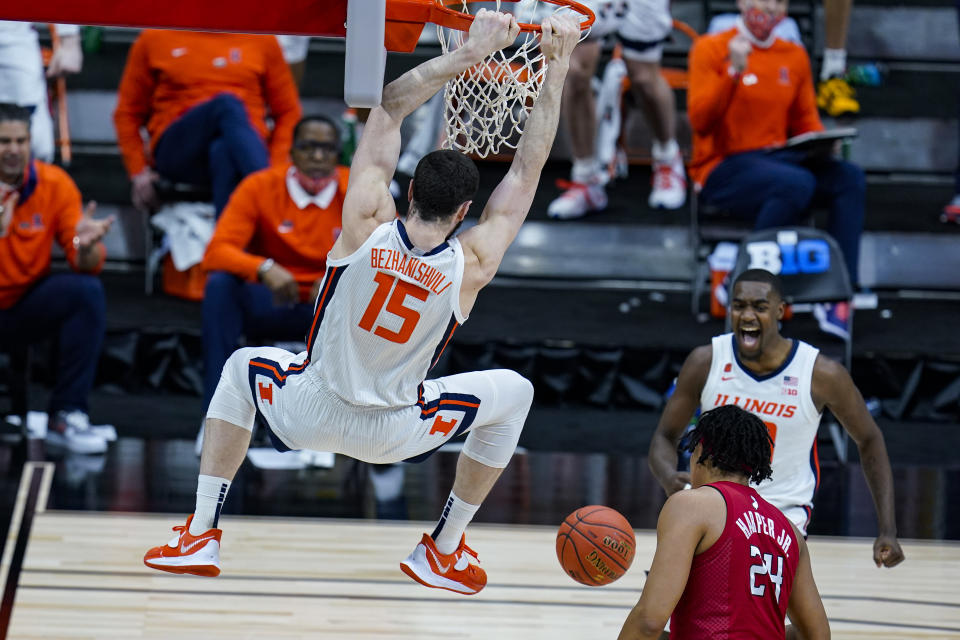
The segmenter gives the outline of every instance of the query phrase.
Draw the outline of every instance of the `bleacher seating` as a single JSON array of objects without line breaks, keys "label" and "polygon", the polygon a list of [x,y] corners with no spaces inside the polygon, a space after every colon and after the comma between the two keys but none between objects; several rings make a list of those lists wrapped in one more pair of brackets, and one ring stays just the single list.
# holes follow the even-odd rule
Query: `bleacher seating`
[{"label": "bleacher seating", "polygon": [[[952,193],[951,174],[956,163],[957,135],[956,96],[960,81],[955,6],[951,0],[923,0],[907,4],[881,0],[860,0],[855,4],[849,40],[850,63],[879,62],[888,70],[884,87],[859,87],[863,110],[855,124],[861,133],[850,149],[851,157],[868,171],[868,208],[862,272],[864,283],[875,287],[960,288],[960,270],[955,251],[940,247],[936,237],[959,232],[960,227],[940,224],[936,214]],[[116,213],[119,220],[107,241],[112,264],[139,265],[145,260],[143,217],[129,205],[129,185],[119,159],[111,117],[117,84],[135,31],[105,28],[98,52],[88,52],[83,72],[70,80],[70,112],[75,158],[71,170],[85,197],[97,200],[103,213]],[[305,113],[319,112],[338,117],[342,111],[343,40],[313,39],[302,90]],[[643,204],[638,211],[623,211],[646,197],[633,197],[647,189],[645,169],[634,167],[629,179],[610,188],[612,201],[608,212],[576,224],[646,225],[678,227],[688,225],[689,215],[648,212]],[[387,80],[425,59],[439,54],[428,27],[416,53],[388,56]],[[702,32],[707,20],[703,0],[677,0],[672,5],[674,16]],[[640,116],[627,121],[627,146],[640,150],[649,148],[649,135]],[[689,41],[680,36],[666,47],[664,65],[685,66]],[[814,67],[822,44],[822,8],[818,7],[812,28]],[[662,279],[660,270],[645,267],[640,254],[634,277]],[[561,130],[553,154],[559,160],[568,157],[566,138]],[[926,262],[922,270],[908,268],[914,251],[921,251]],[[689,145],[689,126],[681,113],[679,139]],[[552,196],[549,168],[540,191]],[[689,283],[690,273],[686,270],[669,279]],[[537,200],[529,219],[544,219]],[[611,273],[623,274],[621,266],[611,264]],[[678,106],[685,105],[685,95],[679,91]],[[493,166],[488,172],[502,172],[502,166]]]}]

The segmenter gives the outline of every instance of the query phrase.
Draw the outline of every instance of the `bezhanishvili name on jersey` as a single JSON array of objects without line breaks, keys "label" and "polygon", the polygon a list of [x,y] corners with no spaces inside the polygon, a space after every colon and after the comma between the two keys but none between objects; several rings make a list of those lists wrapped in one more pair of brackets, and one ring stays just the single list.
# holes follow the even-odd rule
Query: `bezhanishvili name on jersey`
[{"label": "bezhanishvili name on jersey", "polygon": [[441,272],[417,258],[389,248],[373,247],[370,254],[371,260],[370,264],[372,269],[392,271],[412,279],[438,295],[451,285],[452,281],[446,278]]}]

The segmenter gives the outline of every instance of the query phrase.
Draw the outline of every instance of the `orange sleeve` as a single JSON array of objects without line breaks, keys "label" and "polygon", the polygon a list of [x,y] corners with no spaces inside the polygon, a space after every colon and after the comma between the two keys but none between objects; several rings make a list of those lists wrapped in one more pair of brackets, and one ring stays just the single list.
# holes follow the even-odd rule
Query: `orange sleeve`
[{"label": "orange sleeve", "polygon": [[722,119],[738,86],[738,80],[728,74],[726,57],[719,54],[714,38],[705,39],[701,38],[693,46],[690,53],[689,70],[688,104],[687,109],[692,128],[700,135],[709,135]]},{"label": "orange sleeve", "polygon": [[[69,264],[73,270],[78,270],[77,259],[78,250],[73,246],[73,240],[76,235],[76,226],[82,215],[82,200],[80,192],[68,174],[64,172],[56,174],[50,174],[43,177],[48,180],[56,181],[56,196],[52,200],[53,215],[56,221],[56,240],[63,250]],[[84,273],[98,273],[102,270],[106,256],[106,249],[102,243],[98,243],[97,248],[100,255],[98,263],[94,269]]]},{"label": "orange sleeve", "polygon": [[788,117],[788,135],[793,136],[814,131],[822,131],[824,127],[820,119],[817,106],[809,58],[804,50],[798,47],[800,56],[799,61],[795,64],[799,79],[799,88],[790,109]]},{"label": "orange sleeve", "polygon": [[263,189],[262,180],[258,179],[261,174],[253,174],[241,182],[234,191],[218,220],[212,237],[207,247],[201,267],[207,271],[219,270],[228,272],[251,281],[257,281],[257,269],[266,258],[250,254],[246,250],[256,230],[258,217],[257,197]]},{"label": "orange sleeve", "polygon": [[265,61],[265,77],[264,81],[265,95],[270,113],[274,121],[274,126],[269,143],[269,149],[271,165],[279,165],[288,163],[293,129],[301,117],[302,112],[298,92],[291,73],[276,38],[271,36],[266,44]]},{"label": "orange sleeve", "polygon": [[131,176],[138,174],[149,164],[140,133],[140,128],[147,123],[152,109],[152,97],[157,83],[149,67],[148,52],[142,33],[136,40],[129,51],[123,75],[119,86],[117,107],[114,113],[114,121],[117,134],[117,140],[127,172]]}]

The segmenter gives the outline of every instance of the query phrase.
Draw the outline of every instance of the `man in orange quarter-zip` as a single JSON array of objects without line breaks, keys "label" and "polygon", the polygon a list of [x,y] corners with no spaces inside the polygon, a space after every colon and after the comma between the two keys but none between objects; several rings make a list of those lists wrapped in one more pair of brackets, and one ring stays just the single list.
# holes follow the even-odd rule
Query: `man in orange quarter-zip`
[{"label": "man in orange quarter-zip", "polygon": [[[112,224],[114,218],[93,219],[94,202],[83,208],[80,193],[70,176],[61,168],[31,159],[30,108],[0,102],[0,347],[8,348],[56,337],[59,346],[55,364],[56,379],[49,405],[48,442],[82,454],[103,453],[107,447],[105,438],[91,431],[87,409],[87,398],[93,384],[106,324],[106,305],[103,287],[96,274],[103,266],[106,252],[101,240]],[[51,273],[51,252],[54,240],[62,247],[72,273]]]},{"label": "man in orange quarter-zip", "polygon": [[[286,163],[293,128],[301,114],[297,90],[275,36],[144,29],[130,49],[119,89],[114,121],[124,164],[132,180],[132,203],[146,211],[156,204],[155,182],[161,177],[170,181],[211,187],[216,212],[221,212],[233,190],[244,177],[271,164]],[[150,154],[145,150],[139,129],[147,128]],[[267,115],[274,123],[272,131],[267,129]]]},{"label": "man in orange quarter-zip", "polygon": [[308,116],[296,124],[289,162],[252,174],[238,186],[219,220],[204,257],[203,268],[209,272],[203,299],[204,413],[217,386],[224,363],[237,347],[240,337],[279,340],[303,340],[309,330],[318,287],[326,271],[326,257],[340,233],[342,207],[349,174],[348,168],[336,165],[340,150],[340,137],[335,122],[324,116]]}]

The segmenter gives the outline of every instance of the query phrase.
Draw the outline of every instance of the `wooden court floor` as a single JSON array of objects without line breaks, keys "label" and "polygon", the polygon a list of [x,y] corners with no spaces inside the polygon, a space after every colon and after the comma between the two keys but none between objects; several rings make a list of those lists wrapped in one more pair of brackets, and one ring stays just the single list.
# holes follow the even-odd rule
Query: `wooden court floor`
[{"label": "wooden court floor", "polygon": [[[147,569],[140,561],[145,550],[172,537],[171,526],[181,523],[181,516],[45,510],[44,479],[52,470],[41,469],[22,483],[0,570],[8,594],[12,577],[16,591],[3,601],[10,639],[258,638],[415,639],[429,638],[499,640],[616,639],[622,621],[640,593],[655,544],[654,532],[638,531],[635,566],[619,581],[604,588],[577,585],[562,572],[555,557],[553,527],[472,524],[468,535],[489,575],[489,586],[477,596],[467,597],[419,586],[401,573],[397,567],[430,523],[357,520],[226,517],[220,522],[224,532],[221,576],[214,579],[164,574]],[[813,538],[810,543],[815,573],[836,639],[960,638],[960,544],[904,541],[908,561],[891,571],[873,567],[869,539]]]}]

